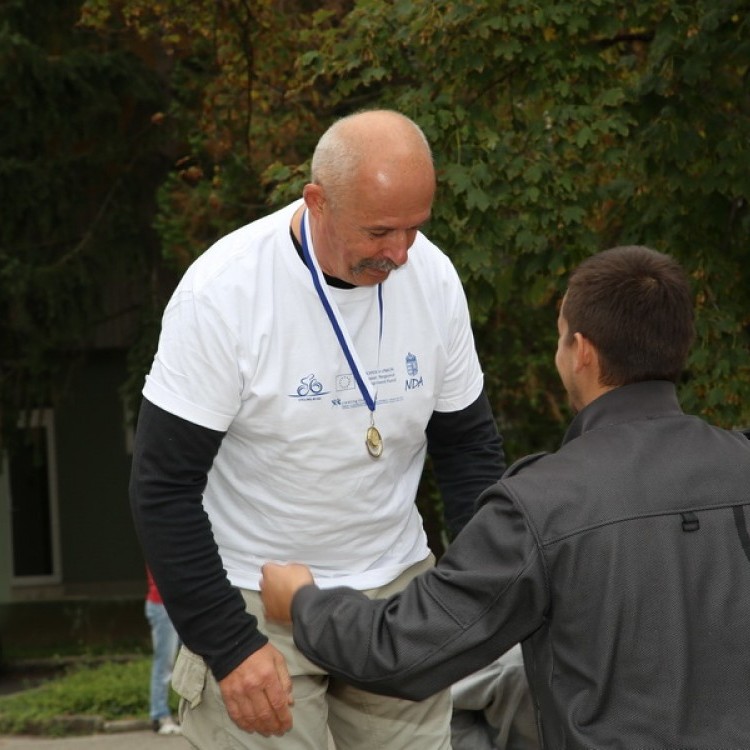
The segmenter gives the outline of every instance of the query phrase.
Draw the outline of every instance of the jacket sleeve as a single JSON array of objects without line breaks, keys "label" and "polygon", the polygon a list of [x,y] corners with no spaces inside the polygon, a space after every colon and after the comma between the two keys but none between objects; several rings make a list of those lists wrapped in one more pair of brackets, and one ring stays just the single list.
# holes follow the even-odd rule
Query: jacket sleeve
[{"label": "jacket sleeve", "polygon": [[403,591],[387,599],[370,600],[364,594],[345,588],[322,590],[310,585],[299,590],[292,601],[293,631],[295,644],[307,657],[333,675],[368,691],[420,701],[489,663],[535,630],[542,622],[549,601],[541,555],[520,511],[494,487],[489,492],[498,495],[481,508],[434,568],[410,582]]},{"label": "jacket sleeve", "polygon": [[206,485],[208,473],[223,438],[223,434],[191,423],[167,412],[144,399],[140,410],[135,439],[130,484],[131,507],[138,537],[168,613],[182,641],[191,651],[203,657],[217,679],[222,679],[248,656],[267,642],[267,638],[257,630],[257,619],[245,611],[244,601],[239,591],[230,584],[214,541],[209,519],[202,506],[202,494]]},{"label": "jacket sleeve", "polygon": [[482,392],[475,402],[466,408],[456,412],[434,412],[426,428],[427,451],[432,461],[432,467],[443,501],[445,523],[451,539],[455,537],[473,515],[476,501],[481,492],[500,479],[505,468],[505,461],[501,436],[497,428],[486,393]]}]

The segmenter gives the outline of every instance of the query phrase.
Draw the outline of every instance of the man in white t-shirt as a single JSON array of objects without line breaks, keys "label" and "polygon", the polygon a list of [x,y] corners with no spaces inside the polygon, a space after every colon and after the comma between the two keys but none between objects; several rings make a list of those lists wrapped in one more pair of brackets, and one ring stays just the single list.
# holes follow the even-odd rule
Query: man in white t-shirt
[{"label": "man in white t-shirt", "polygon": [[422,132],[411,120],[395,112],[381,110],[354,114],[335,123],[319,141],[302,199],[219,240],[189,267],[165,311],[158,349],[144,388],[133,460],[131,496],[136,525],[148,562],[184,646],[175,668],[173,684],[182,697],[180,715],[185,736],[197,747],[326,748],[329,730],[339,749],[437,750],[450,747],[450,697],[447,690],[418,703],[371,695],[333,679],[298,653],[288,627],[265,622],[259,593],[260,567],[267,560],[306,562],[321,586],[351,586],[378,598],[391,594],[434,563],[414,500],[427,453],[431,456],[450,532],[456,533],[473,513],[473,500],[502,474],[504,463],[501,442],[484,389],[464,292],[451,261],[419,231],[431,214],[436,179],[430,150]]}]

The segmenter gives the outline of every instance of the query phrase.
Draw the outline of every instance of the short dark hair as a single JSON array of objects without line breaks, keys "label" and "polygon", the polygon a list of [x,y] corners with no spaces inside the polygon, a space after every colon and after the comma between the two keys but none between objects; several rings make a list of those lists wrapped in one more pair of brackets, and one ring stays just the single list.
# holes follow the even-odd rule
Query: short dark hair
[{"label": "short dark hair", "polygon": [[667,255],[643,246],[622,246],[603,251],[588,258],[571,274],[561,312],[568,325],[568,336],[579,332],[593,343],[599,353],[602,385],[615,386],[655,379],[677,382],[681,375],[694,337],[693,301],[687,274],[676,260]]}]

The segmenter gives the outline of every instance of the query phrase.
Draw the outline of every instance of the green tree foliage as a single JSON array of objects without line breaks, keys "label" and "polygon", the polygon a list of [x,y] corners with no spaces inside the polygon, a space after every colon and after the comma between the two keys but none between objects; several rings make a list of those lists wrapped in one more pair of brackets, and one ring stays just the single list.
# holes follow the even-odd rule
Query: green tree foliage
[{"label": "green tree foliage", "polygon": [[[195,0],[86,0],[82,20],[110,56],[135,50],[156,74],[168,96],[160,110],[171,145],[172,168],[159,190],[156,222],[163,258],[151,258],[149,272],[166,264],[181,270],[217,236],[300,193],[313,143],[334,118],[364,107],[393,106],[418,120],[431,140],[439,173],[439,192],[428,233],[454,260],[466,285],[490,392],[512,459],[528,451],[557,446],[569,414],[553,365],[556,309],[568,272],[588,254],[615,244],[645,243],[677,256],[693,278],[698,310],[698,337],[682,392],[685,406],[725,425],[750,425],[750,322],[748,252],[748,185],[750,22],[748,3],[737,0],[568,0],[446,0],[440,3],[405,0]],[[134,351],[133,382],[140,383],[154,350],[153,330]],[[3,263],[2,274],[20,288],[19,273]]]},{"label": "green tree foliage", "polygon": [[76,27],[80,2],[48,0],[41,14],[39,4],[26,0],[6,0],[0,10],[0,106],[4,115],[0,144],[0,190],[4,215],[0,227],[0,415],[7,436],[21,409],[51,404],[59,397],[68,364],[89,346],[97,324],[104,322],[102,300],[106,290],[135,278],[141,281],[147,257],[156,248],[155,237],[149,226],[153,209],[153,186],[164,172],[164,159],[158,152],[151,118],[160,98],[157,76],[125,49],[103,45],[97,36]]},{"label": "green tree foliage", "polygon": [[[159,74],[169,95],[158,117],[169,130],[172,168],[158,191],[158,205],[153,225],[160,239],[161,256],[154,264],[154,271],[166,267],[182,273],[194,258],[225,233],[269,211],[269,186],[262,176],[269,164],[285,164],[277,173],[279,179],[296,175],[298,184],[303,180],[297,165],[306,159],[316,140],[319,96],[312,92],[294,99],[289,97],[289,82],[293,79],[300,34],[318,3],[314,0],[196,0],[186,3],[181,0],[88,0],[82,6],[81,24],[96,31],[111,44],[160,51]],[[136,411],[144,376],[155,351],[163,298],[152,296],[148,320],[131,352],[131,375],[123,390],[127,403]]]},{"label": "green tree foliage", "polygon": [[608,221],[607,231],[617,240],[642,241],[678,255],[693,274],[698,309],[697,342],[690,364],[690,378],[683,389],[685,406],[729,426],[750,423],[750,240],[750,174],[745,167],[750,151],[750,90],[748,83],[750,56],[750,19],[748,2],[676,4],[656,27],[647,60],[634,83],[628,104],[637,125]]},{"label": "green tree foliage", "polygon": [[588,254],[611,245],[643,243],[676,255],[692,273],[698,305],[698,339],[682,394],[687,407],[727,425],[750,423],[750,403],[742,398],[750,381],[750,273],[748,269],[748,172],[745,167],[750,134],[748,87],[750,28],[747,3],[666,0],[623,4],[607,0],[529,3],[522,0],[423,3],[359,1],[340,28],[314,27],[315,45],[301,57],[303,79],[330,91],[329,103],[393,106],[413,116],[425,129],[434,147],[442,187],[430,232],[452,257],[462,273],[475,317],[480,348],[494,402],[510,443],[511,455],[558,444],[565,415],[553,365],[555,309],[567,272]]},{"label": "green tree foliage", "polygon": [[181,271],[214,240],[228,231],[268,211],[267,192],[260,175],[274,161],[293,166],[307,157],[315,142],[317,112],[313,102],[302,98],[293,103],[287,95],[289,82],[294,74],[300,31],[318,2],[311,0],[282,1],[276,0],[196,0],[186,3],[181,0],[88,0],[83,6],[83,23],[112,38],[138,39],[147,44],[160,46],[169,62],[165,75],[171,95],[165,117],[174,127],[175,166],[161,189],[157,225],[165,258]]}]

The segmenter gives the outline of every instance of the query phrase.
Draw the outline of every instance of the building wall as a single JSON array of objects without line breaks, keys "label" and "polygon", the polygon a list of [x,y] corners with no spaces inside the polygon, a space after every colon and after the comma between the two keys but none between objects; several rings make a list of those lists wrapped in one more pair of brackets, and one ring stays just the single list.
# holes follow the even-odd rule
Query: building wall
[{"label": "building wall", "polygon": [[[10,486],[7,470],[0,475],[0,602],[65,600],[72,598],[142,597],[145,591],[145,576],[143,560],[134,529],[128,502],[131,436],[119,393],[126,374],[124,351],[98,350],[83,355],[72,364],[67,382],[61,385],[61,397],[53,410],[52,426],[55,473],[53,484],[56,495],[54,526],[59,567],[56,575],[43,580],[12,577]],[[15,544],[31,545],[44,534],[33,524],[25,524],[21,537],[16,530]],[[18,496],[13,505],[19,506]]]},{"label": "building wall", "polygon": [[73,368],[69,380],[62,389],[63,398],[54,410],[55,453],[57,472],[58,529],[60,544],[60,580],[25,584],[11,580],[10,512],[7,474],[0,474],[0,666],[3,658],[10,660],[39,653],[105,649],[124,643],[142,643],[149,635],[142,609],[146,589],[143,559],[135,534],[128,502],[128,481],[130,466],[130,438],[118,390],[125,377],[125,353],[99,350],[87,353]]},{"label": "building wall", "polygon": [[[2,454],[0,454],[0,604],[9,600],[10,594],[10,531],[8,521],[10,517],[9,500],[7,489],[7,469]],[[2,625],[2,620],[0,620],[0,636]]]},{"label": "building wall", "polygon": [[100,351],[87,355],[86,364],[75,368],[66,396],[56,413],[57,457],[63,582],[69,594],[91,590],[93,594],[121,593],[125,583],[144,580],[142,558],[133,527],[128,500],[128,480],[131,460],[129,434],[118,390],[125,377],[125,353]]}]

